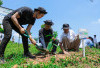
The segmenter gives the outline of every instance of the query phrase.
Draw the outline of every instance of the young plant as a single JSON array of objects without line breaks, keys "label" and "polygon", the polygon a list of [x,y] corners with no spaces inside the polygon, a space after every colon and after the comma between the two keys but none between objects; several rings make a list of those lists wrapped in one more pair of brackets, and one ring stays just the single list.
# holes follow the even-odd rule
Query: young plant
[{"label": "young plant", "polygon": [[[58,45],[52,43],[53,39],[50,39],[50,43],[49,41],[47,48],[51,53],[51,51],[53,47],[53,45],[56,46]],[[53,33],[53,37],[52,35],[47,35],[46,37],[50,36],[55,38],[55,40],[58,35],[57,31]],[[57,41],[56,39],[55,41]]]}]

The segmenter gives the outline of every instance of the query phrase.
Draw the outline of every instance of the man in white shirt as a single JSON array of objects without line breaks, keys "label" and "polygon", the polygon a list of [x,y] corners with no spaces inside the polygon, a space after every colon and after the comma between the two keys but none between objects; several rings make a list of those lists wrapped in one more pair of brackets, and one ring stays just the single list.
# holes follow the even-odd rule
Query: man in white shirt
[{"label": "man in white shirt", "polygon": [[96,35],[94,35],[94,40],[93,38],[94,43],[94,47],[96,47],[97,42]]},{"label": "man in white shirt", "polygon": [[79,35],[76,36],[73,30],[69,29],[69,24],[63,24],[63,28],[62,28],[64,32],[62,34],[59,41],[60,42],[59,46],[60,44],[61,50],[62,50],[64,54],[68,54],[68,50],[73,49],[76,51],[79,51],[79,47],[80,43]]}]

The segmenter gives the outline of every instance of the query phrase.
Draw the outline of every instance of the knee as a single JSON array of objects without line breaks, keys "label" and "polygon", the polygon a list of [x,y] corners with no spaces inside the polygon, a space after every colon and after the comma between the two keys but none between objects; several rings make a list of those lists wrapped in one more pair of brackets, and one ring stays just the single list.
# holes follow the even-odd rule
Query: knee
[{"label": "knee", "polygon": [[62,40],[63,42],[63,40],[67,40],[67,37],[63,37]]}]

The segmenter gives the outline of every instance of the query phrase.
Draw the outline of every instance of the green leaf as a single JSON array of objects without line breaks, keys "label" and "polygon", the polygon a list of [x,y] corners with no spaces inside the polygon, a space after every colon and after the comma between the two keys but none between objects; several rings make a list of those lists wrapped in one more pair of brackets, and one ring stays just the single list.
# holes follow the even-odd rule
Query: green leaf
[{"label": "green leaf", "polygon": [[48,44],[47,48],[50,52],[50,50],[52,47],[52,42],[51,40]]},{"label": "green leaf", "polygon": [[0,0],[0,6],[4,3]]}]

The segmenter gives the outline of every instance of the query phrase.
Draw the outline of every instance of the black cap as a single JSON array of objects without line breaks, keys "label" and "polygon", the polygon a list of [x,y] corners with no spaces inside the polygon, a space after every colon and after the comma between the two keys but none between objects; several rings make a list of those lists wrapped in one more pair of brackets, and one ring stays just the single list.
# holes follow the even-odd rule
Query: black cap
[{"label": "black cap", "polygon": [[48,25],[53,25],[54,24],[51,20],[47,20],[43,22]]},{"label": "black cap", "polygon": [[95,35],[94,35],[95,37],[97,36]]},{"label": "black cap", "polygon": [[37,7],[39,8],[35,8],[34,11],[40,11],[40,13],[42,13],[47,14],[46,10],[42,7]]},{"label": "black cap", "polygon": [[69,29],[69,24],[63,24],[62,30],[63,29]]}]

